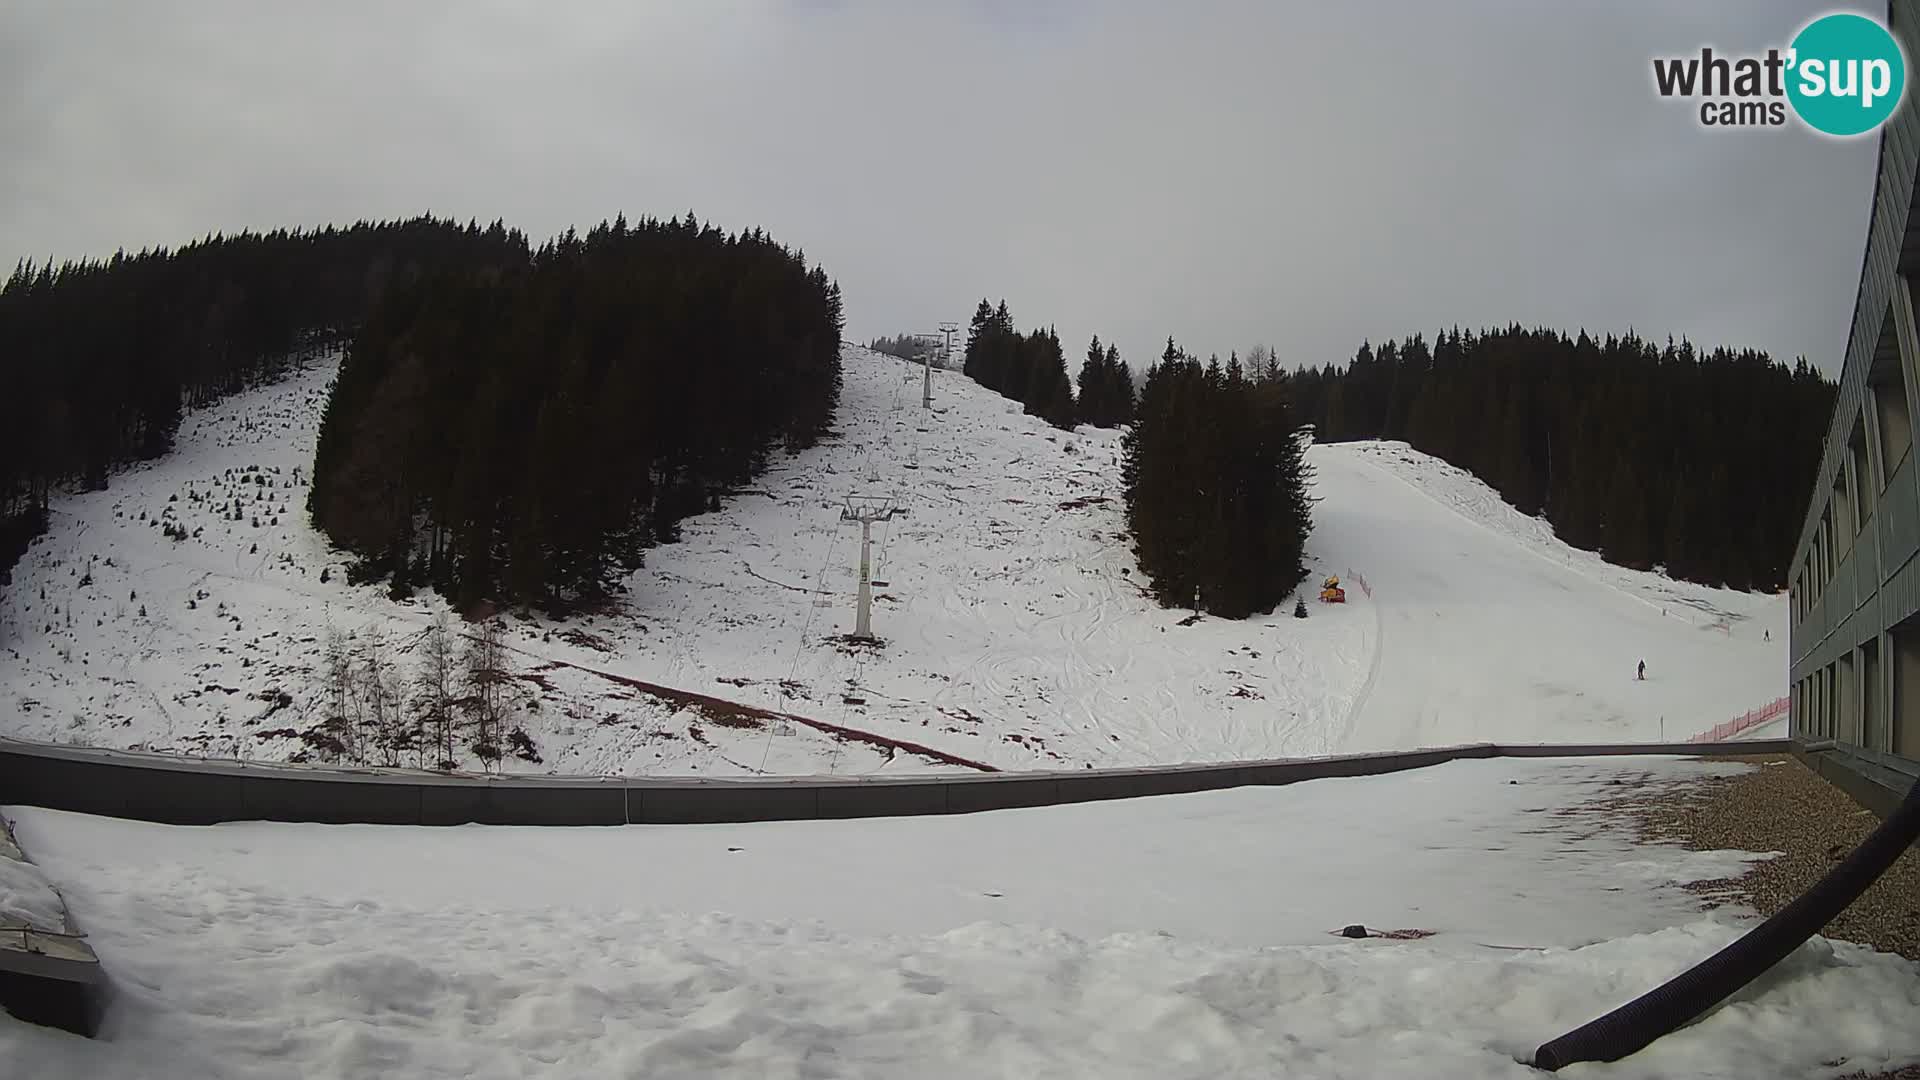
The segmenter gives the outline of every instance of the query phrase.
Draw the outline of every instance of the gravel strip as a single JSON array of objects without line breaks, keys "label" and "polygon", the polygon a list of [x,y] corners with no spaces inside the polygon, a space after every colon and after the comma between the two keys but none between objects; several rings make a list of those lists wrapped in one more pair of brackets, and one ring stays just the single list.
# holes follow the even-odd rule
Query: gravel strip
[{"label": "gravel strip", "polygon": [[1871,1074],[1863,1072],[1857,1072],[1836,1079],[1838,1080],[1920,1080],[1920,1064],[1914,1064],[1894,1071]]},{"label": "gravel strip", "polygon": [[[1788,754],[1713,759],[1753,764],[1758,768],[1736,776],[1640,789],[1608,801],[1634,815],[1643,841],[1678,843],[1691,850],[1731,850],[1781,853],[1754,864],[1741,876],[1690,885],[1708,908],[1731,902],[1747,905],[1769,917],[1825,876],[1878,826],[1880,820]],[[1920,961],[1920,851],[1910,848],[1864,895],[1827,925],[1823,936],[1862,943]]]},{"label": "gravel strip", "polygon": [[[1713,758],[1758,766],[1737,776],[1686,781],[1626,781],[1618,794],[1601,800],[1596,807],[1606,814],[1622,813],[1636,822],[1641,842],[1679,844],[1691,850],[1728,850],[1780,853],[1753,865],[1743,875],[1685,886],[1701,897],[1703,909],[1742,903],[1769,917],[1825,876],[1879,825],[1878,818],[1788,754]],[[1823,931],[1825,937],[1862,943],[1920,961],[1920,851],[1910,847],[1862,897],[1837,916]],[[1920,1080],[1919,1062],[1890,1072],[1849,1074],[1838,1080]]]}]

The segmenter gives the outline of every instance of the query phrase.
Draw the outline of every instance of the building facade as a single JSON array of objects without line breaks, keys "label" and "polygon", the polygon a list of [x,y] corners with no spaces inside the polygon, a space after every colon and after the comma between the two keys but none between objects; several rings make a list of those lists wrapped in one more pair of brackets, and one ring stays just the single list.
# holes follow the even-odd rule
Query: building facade
[{"label": "building facade", "polygon": [[[1834,411],[1794,561],[1791,582],[1791,734],[1818,755],[1820,771],[1839,780],[1870,805],[1903,795],[1920,774],[1920,557],[1920,467],[1914,460],[1920,409],[1920,213],[1915,213],[1916,175],[1920,173],[1920,109],[1909,99],[1880,131],[1879,162],[1864,263]],[[1891,3],[1887,21],[1909,57],[1920,57],[1920,0]]]}]

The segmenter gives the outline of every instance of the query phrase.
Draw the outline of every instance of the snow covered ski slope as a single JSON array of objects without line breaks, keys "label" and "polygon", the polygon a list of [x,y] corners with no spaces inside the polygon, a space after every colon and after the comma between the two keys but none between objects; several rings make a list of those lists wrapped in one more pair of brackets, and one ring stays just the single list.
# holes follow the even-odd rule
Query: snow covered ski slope
[{"label": "snow covered ski slope", "polygon": [[[1683,738],[1785,692],[1785,600],[1677,585],[1566,548],[1471,477],[1395,444],[1318,446],[1313,578],[1356,570],[1372,591],[1350,588],[1348,604],[1231,622],[1160,609],[1146,598],[1125,537],[1117,431],[1057,432],[955,372],[934,371],[934,412],[919,408],[920,369],[850,345],[834,435],[685,525],[683,542],[650,551],[622,610],[557,624],[526,613],[506,616],[522,693],[517,716],[541,760],[508,759],[513,771],[704,774],[918,771],[959,767],[884,743],[899,740],[1002,768],[1077,768],[1309,755],[1495,739],[1538,742]],[[315,679],[327,630],[384,632],[399,659],[443,603],[428,593],[396,603],[378,586],[348,586],[344,559],[304,522],[305,483],[329,370],[324,366],[189,415],[172,456],[116,475],[109,490],[58,499],[50,532],[20,561],[0,612],[0,733],[35,739],[273,759],[300,755],[318,718]],[[874,629],[886,645],[866,651],[835,640],[852,628],[860,530],[839,517],[844,498],[861,492],[895,496],[901,513],[874,528]],[[639,679],[875,735],[865,742],[816,727],[688,707],[633,685]]]},{"label": "snow covered ski slope", "polygon": [[[1622,568],[1560,543],[1544,521],[1523,516],[1470,474],[1393,442],[1320,447],[1312,458],[1321,482],[1315,546],[1363,570],[1379,622],[1370,643],[1377,673],[1343,748],[1357,752],[1467,742],[1678,741],[1785,693],[1788,664],[1785,597],[1704,588]],[[1646,681],[1635,678],[1640,660],[1647,663]]]}]

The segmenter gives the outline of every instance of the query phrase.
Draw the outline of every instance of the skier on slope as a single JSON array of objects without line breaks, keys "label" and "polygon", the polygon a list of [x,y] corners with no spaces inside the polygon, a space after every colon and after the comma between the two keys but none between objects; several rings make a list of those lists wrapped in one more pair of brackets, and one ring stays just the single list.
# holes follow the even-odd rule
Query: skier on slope
[{"label": "skier on slope", "polygon": [[1638,661],[1637,679],[1644,682],[1646,665],[1644,660]]}]

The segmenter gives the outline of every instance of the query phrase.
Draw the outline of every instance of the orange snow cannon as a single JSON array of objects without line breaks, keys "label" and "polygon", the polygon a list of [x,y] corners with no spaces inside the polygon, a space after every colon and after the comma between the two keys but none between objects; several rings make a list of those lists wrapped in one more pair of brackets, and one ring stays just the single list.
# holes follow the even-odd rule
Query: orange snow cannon
[{"label": "orange snow cannon", "polygon": [[1346,596],[1345,591],[1340,585],[1338,576],[1332,576],[1324,580],[1320,598],[1324,603],[1344,603]]}]

